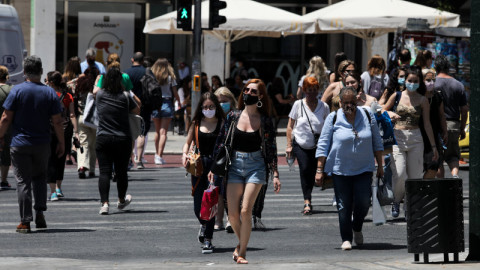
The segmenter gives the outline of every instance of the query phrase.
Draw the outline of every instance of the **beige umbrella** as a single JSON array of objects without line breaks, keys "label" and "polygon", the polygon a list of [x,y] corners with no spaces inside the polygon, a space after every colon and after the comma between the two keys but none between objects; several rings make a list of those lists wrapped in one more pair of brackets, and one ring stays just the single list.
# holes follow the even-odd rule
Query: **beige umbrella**
[{"label": "beige umbrella", "polygon": [[[212,30],[204,31],[208,34],[210,34],[225,42],[225,77],[228,77],[230,73],[230,65],[231,43],[235,41],[248,36],[271,37],[278,37],[295,34],[303,34],[305,29],[310,29],[313,33],[314,25],[314,21],[306,22],[302,16],[277,8],[251,0],[226,0],[227,4],[227,8],[219,11],[221,15],[226,16],[227,22]],[[147,34],[192,34],[192,31],[185,31],[176,28],[176,20],[177,12],[175,11],[147,21],[143,32]],[[209,14],[209,0],[202,2],[202,26],[208,25]]]},{"label": "beige umbrella", "polygon": [[[406,28],[408,18],[422,19],[426,19],[430,28],[447,27],[458,27],[460,20],[459,15],[406,1],[398,0],[346,0],[329,6],[307,14],[303,16],[306,20],[315,22],[315,28],[313,32],[318,33],[348,33],[366,40],[367,44],[367,60],[371,57],[372,53],[371,49],[373,39],[390,32],[394,32],[399,28]],[[313,29],[309,28],[305,32],[312,32]]]}]

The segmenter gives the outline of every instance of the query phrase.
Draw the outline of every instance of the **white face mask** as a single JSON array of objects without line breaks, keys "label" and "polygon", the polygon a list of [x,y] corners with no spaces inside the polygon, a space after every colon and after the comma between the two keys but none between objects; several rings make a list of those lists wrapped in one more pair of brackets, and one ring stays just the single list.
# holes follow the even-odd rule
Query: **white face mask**
[{"label": "white face mask", "polygon": [[215,115],[216,110],[214,109],[212,110],[202,110],[203,115],[207,118],[213,118]]}]

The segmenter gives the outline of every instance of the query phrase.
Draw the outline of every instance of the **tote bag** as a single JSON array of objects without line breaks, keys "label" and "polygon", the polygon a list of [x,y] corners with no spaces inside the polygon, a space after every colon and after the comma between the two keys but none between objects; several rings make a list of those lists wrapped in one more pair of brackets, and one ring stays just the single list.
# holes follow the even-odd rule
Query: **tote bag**
[{"label": "tote bag", "polygon": [[88,93],[84,110],[83,119],[84,125],[85,125],[91,128],[97,129],[99,123],[98,112],[97,113],[95,98],[92,93]]}]

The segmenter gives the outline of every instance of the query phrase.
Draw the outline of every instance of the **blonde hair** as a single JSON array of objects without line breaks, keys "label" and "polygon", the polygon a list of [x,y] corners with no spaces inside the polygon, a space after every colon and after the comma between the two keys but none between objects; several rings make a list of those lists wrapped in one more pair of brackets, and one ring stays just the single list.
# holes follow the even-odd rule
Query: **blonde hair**
[{"label": "blonde hair", "polygon": [[432,73],[435,78],[436,75],[436,71],[434,69],[430,69],[426,68],[424,69],[422,69],[422,74],[424,78],[425,78],[425,77],[428,73]]},{"label": "blonde hair", "polygon": [[111,61],[107,67],[107,69],[116,68],[120,69],[120,63],[117,61],[113,61],[112,63]]},{"label": "blonde hair", "polygon": [[163,85],[168,83],[168,77],[171,77],[171,81],[176,79],[173,68],[172,67],[168,60],[164,58],[160,58],[155,62],[151,68],[151,70],[155,77],[159,83],[159,84]]},{"label": "blonde hair", "polygon": [[317,80],[318,84],[322,87],[327,79],[326,73],[326,69],[327,70],[324,62],[320,56],[315,56],[310,59],[309,63],[309,67],[306,73],[306,77],[314,76]]},{"label": "blonde hair", "polygon": [[220,87],[213,93],[218,97],[221,95],[225,96],[229,99],[232,106],[232,109],[235,109],[237,106],[237,101],[235,98],[235,97],[231,91],[226,87]]},{"label": "blonde hair", "polygon": [[113,62],[117,62],[120,63],[120,58],[118,54],[116,53],[112,53],[108,55],[107,60],[107,66],[110,66]]},{"label": "blonde hair", "polygon": [[2,65],[0,65],[0,81],[7,81],[9,79],[9,75],[8,68]]}]

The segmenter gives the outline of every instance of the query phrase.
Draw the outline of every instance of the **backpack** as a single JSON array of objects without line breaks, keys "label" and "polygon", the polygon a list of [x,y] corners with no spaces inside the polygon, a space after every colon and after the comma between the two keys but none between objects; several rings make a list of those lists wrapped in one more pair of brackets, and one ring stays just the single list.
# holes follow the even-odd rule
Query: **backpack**
[{"label": "backpack", "polygon": [[162,98],[162,91],[161,86],[153,74],[150,68],[147,68],[145,75],[141,78],[142,90],[142,95],[143,99],[142,101],[142,105],[149,109],[153,110],[160,109],[163,103]]},{"label": "backpack", "polygon": [[380,99],[385,89],[384,78],[385,78],[385,74],[383,74],[379,80],[379,78],[375,76],[371,76],[371,80],[370,84],[367,95],[368,94],[374,97],[378,100]]}]

